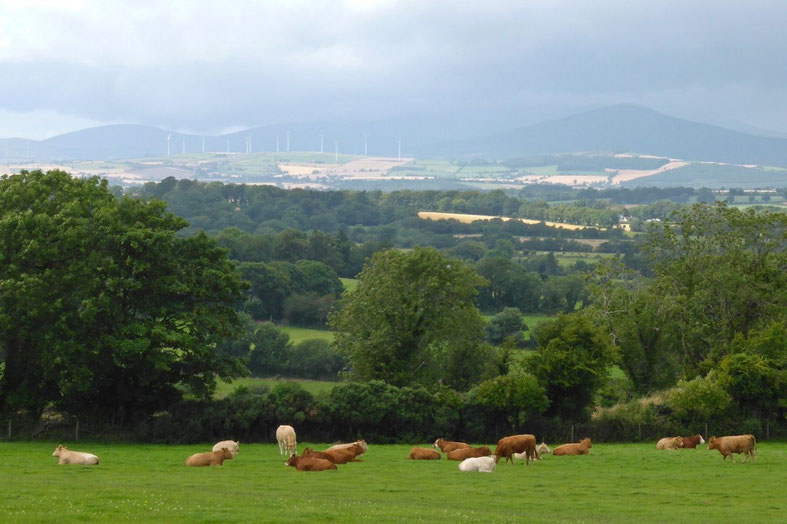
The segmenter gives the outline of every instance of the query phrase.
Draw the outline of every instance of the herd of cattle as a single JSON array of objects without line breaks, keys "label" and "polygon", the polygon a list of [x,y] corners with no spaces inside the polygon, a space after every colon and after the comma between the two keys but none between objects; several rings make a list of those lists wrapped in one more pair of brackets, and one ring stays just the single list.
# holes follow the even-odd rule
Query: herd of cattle
[{"label": "herd of cattle", "polygon": [[[549,448],[544,442],[536,446],[535,435],[524,434],[504,437],[498,441],[494,453],[487,445],[475,448],[464,442],[449,441],[439,438],[434,442],[434,448],[413,447],[406,459],[415,460],[439,460],[441,456],[438,449],[450,460],[460,461],[459,471],[493,472],[502,457],[513,463],[515,459],[524,460],[525,465],[540,459],[542,455],[551,453]],[[361,440],[351,443],[335,445],[323,451],[316,451],[308,447],[298,456],[295,430],[291,426],[283,425],[276,430],[276,437],[281,454],[289,457],[285,465],[294,467],[299,471],[320,471],[337,469],[337,465],[355,461],[369,449],[365,441]],[[755,459],[756,443],[754,435],[711,437],[708,443],[708,450],[718,450],[725,462],[729,455],[735,463],[734,454],[744,454],[743,463],[749,458]],[[239,453],[239,442],[228,440],[217,443],[210,452],[193,454],[184,461],[187,466],[219,466]],[[59,458],[59,464],[99,465],[99,458],[94,454],[69,450],[64,446],[58,445],[52,455]],[[705,441],[700,434],[690,437],[666,437],[658,441],[656,448],[660,450],[694,449]],[[564,444],[551,451],[554,456],[569,455],[587,455],[592,445],[590,437],[576,443]]]}]

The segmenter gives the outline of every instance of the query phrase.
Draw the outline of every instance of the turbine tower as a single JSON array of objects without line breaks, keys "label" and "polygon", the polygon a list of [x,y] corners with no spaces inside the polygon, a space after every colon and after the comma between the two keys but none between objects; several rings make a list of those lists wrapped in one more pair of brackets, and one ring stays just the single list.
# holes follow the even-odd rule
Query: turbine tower
[{"label": "turbine tower", "polygon": [[279,142],[280,144],[280,138],[278,134],[276,137],[276,152],[279,153],[280,151],[280,147]]},{"label": "turbine tower", "polygon": [[365,132],[363,135],[364,137],[364,155],[367,156],[368,156],[368,136]]},{"label": "turbine tower", "polygon": [[398,142],[398,152],[397,159],[401,160],[401,137],[399,137]]},{"label": "turbine tower", "polygon": [[248,153],[251,153],[252,151],[252,132],[250,131],[248,135]]},{"label": "turbine tower", "polygon": [[205,138],[203,135],[202,140],[202,153],[206,152],[205,151]]},{"label": "turbine tower", "polygon": [[169,133],[167,139],[167,156],[170,156],[170,147],[171,133]]},{"label": "turbine tower", "polygon": [[289,154],[290,150],[290,132],[288,129],[286,132],[286,150]]},{"label": "turbine tower", "polygon": [[324,146],[324,133],[321,133],[320,136],[320,152],[323,153],[324,151],[323,144]]},{"label": "turbine tower", "polygon": [[185,136],[183,136],[182,139],[182,155],[185,155],[186,150],[185,143]]},{"label": "turbine tower", "polygon": [[338,162],[339,146],[339,142],[337,139],[335,142],[335,161]]},{"label": "turbine tower", "polygon": [[227,146],[227,153],[231,152],[230,151],[230,140],[228,139],[226,140]]}]

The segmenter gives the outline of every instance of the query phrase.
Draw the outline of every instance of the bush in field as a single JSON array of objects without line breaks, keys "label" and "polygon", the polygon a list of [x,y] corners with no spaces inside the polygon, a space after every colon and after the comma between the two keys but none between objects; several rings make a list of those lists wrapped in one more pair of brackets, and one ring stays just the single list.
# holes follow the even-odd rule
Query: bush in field
[{"label": "bush in field", "polygon": [[480,383],[474,391],[474,399],[477,404],[486,408],[494,413],[498,417],[508,420],[513,432],[529,417],[544,412],[549,404],[543,388],[533,376],[518,373],[501,376]]},{"label": "bush in field", "polygon": [[287,360],[291,350],[291,344],[289,340],[289,335],[270,323],[263,323],[257,327],[252,336],[253,347],[249,354],[248,368],[254,376],[268,376],[281,374],[285,372],[287,364]]},{"label": "bush in field", "polygon": [[529,329],[524,321],[522,314],[518,308],[506,307],[499,313],[493,316],[489,324],[486,329],[487,339],[493,344],[500,345],[507,337],[513,337],[513,341],[520,347],[524,345],[524,336],[523,331]]},{"label": "bush in field", "polygon": [[674,418],[682,422],[706,421],[712,418],[719,418],[727,415],[732,405],[732,400],[729,395],[720,384],[709,377],[697,377],[689,381],[682,380],[678,382],[677,386],[668,393],[667,406],[672,410]]},{"label": "bush in field", "polygon": [[345,358],[335,352],[328,341],[320,339],[311,339],[302,341],[292,347],[287,358],[287,372],[289,376],[313,379],[335,379],[346,364]]}]

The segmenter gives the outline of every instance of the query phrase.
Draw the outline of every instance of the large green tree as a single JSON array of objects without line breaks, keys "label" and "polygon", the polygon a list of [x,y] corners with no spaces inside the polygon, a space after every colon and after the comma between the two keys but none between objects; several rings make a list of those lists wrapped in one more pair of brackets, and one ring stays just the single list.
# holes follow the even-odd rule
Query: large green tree
[{"label": "large green tree", "polygon": [[239,319],[232,306],[239,298],[244,283],[225,252],[203,234],[181,239],[175,234],[188,224],[166,211],[164,202],[115,197],[99,178],[77,179],[62,171],[25,172],[0,179],[0,346],[5,364],[0,384],[0,407],[12,411],[27,409],[36,413],[51,403],[74,412],[124,413],[154,409],[186,392],[207,397],[217,377],[229,377],[239,369],[232,357],[223,357],[214,349],[217,342],[230,336]]},{"label": "large green tree", "polygon": [[445,371],[453,360],[452,355],[462,354],[464,363],[471,359],[478,376],[484,370],[483,362],[474,362],[488,353],[479,350],[484,334],[484,321],[474,302],[477,295],[477,287],[486,283],[472,268],[460,261],[446,258],[433,248],[416,248],[410,252],[391,250],[376,253],[360,273],[357,289],[345,294],[336,313],[329,319],[329,323],[336,331],[334,342],[337,351],[348,356],[352,378],[363,380],[379,379],[400,386],[416,383],[431,384],[440,379],[458,387],[466,387],[478,378],[463,376],[460,384],[452,384],[453,377]]}]

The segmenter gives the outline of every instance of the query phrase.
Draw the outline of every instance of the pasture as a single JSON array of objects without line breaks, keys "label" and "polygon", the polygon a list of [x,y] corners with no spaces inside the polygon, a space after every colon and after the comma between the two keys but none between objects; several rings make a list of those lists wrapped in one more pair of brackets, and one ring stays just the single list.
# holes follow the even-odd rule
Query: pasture
[{"label": "pasture", "polygon": [[252,389],[259,386],[265,386],[271,389],[278,384],[292,382],[296,383],[308,392],[314,396],[331,391],[335,387],[343,383],[336,381],[326,381],[295,378],[288,378],[268,377],[264,378],[250,377],[243,377],[235,379],[230,382],[218,381],[214,397],[219,398],[225,398],[237,388],[243,386]]},{"label": "pasture", "polygon": [[[407,461],[410,445],[373,445],[361,462],[339,466],[338,471],[303,473],[286,466],[276,444],[241,444],[240,454],[220,467],[188,468],[182,462],[192,453],[209,450],[213,442],[200,445],[139,445],[80,442],[71,448],[96,453],[102,459],[99,466],[59,466],[52,454],[57,442],[0,442],[0,487],[4,494],[0,515],[6,521],[142,520],[147,521],[248,521],[289,522],[305,520],[362,521],[452,521],[467,520],[502,522],[524,521],[685,522],[779,522],[787,512],[787,443],[758,443],[757,462],[744,464],[722,463],[720,455],[702,445],[697,450],[657,451],[654,444],[595,444],[589,456],[569,457],[546,456],[542,462],[529,466],[500,464],[494,474],[462,473],[453,461]],[[299,442],[299,453],[306,443]]]}]

